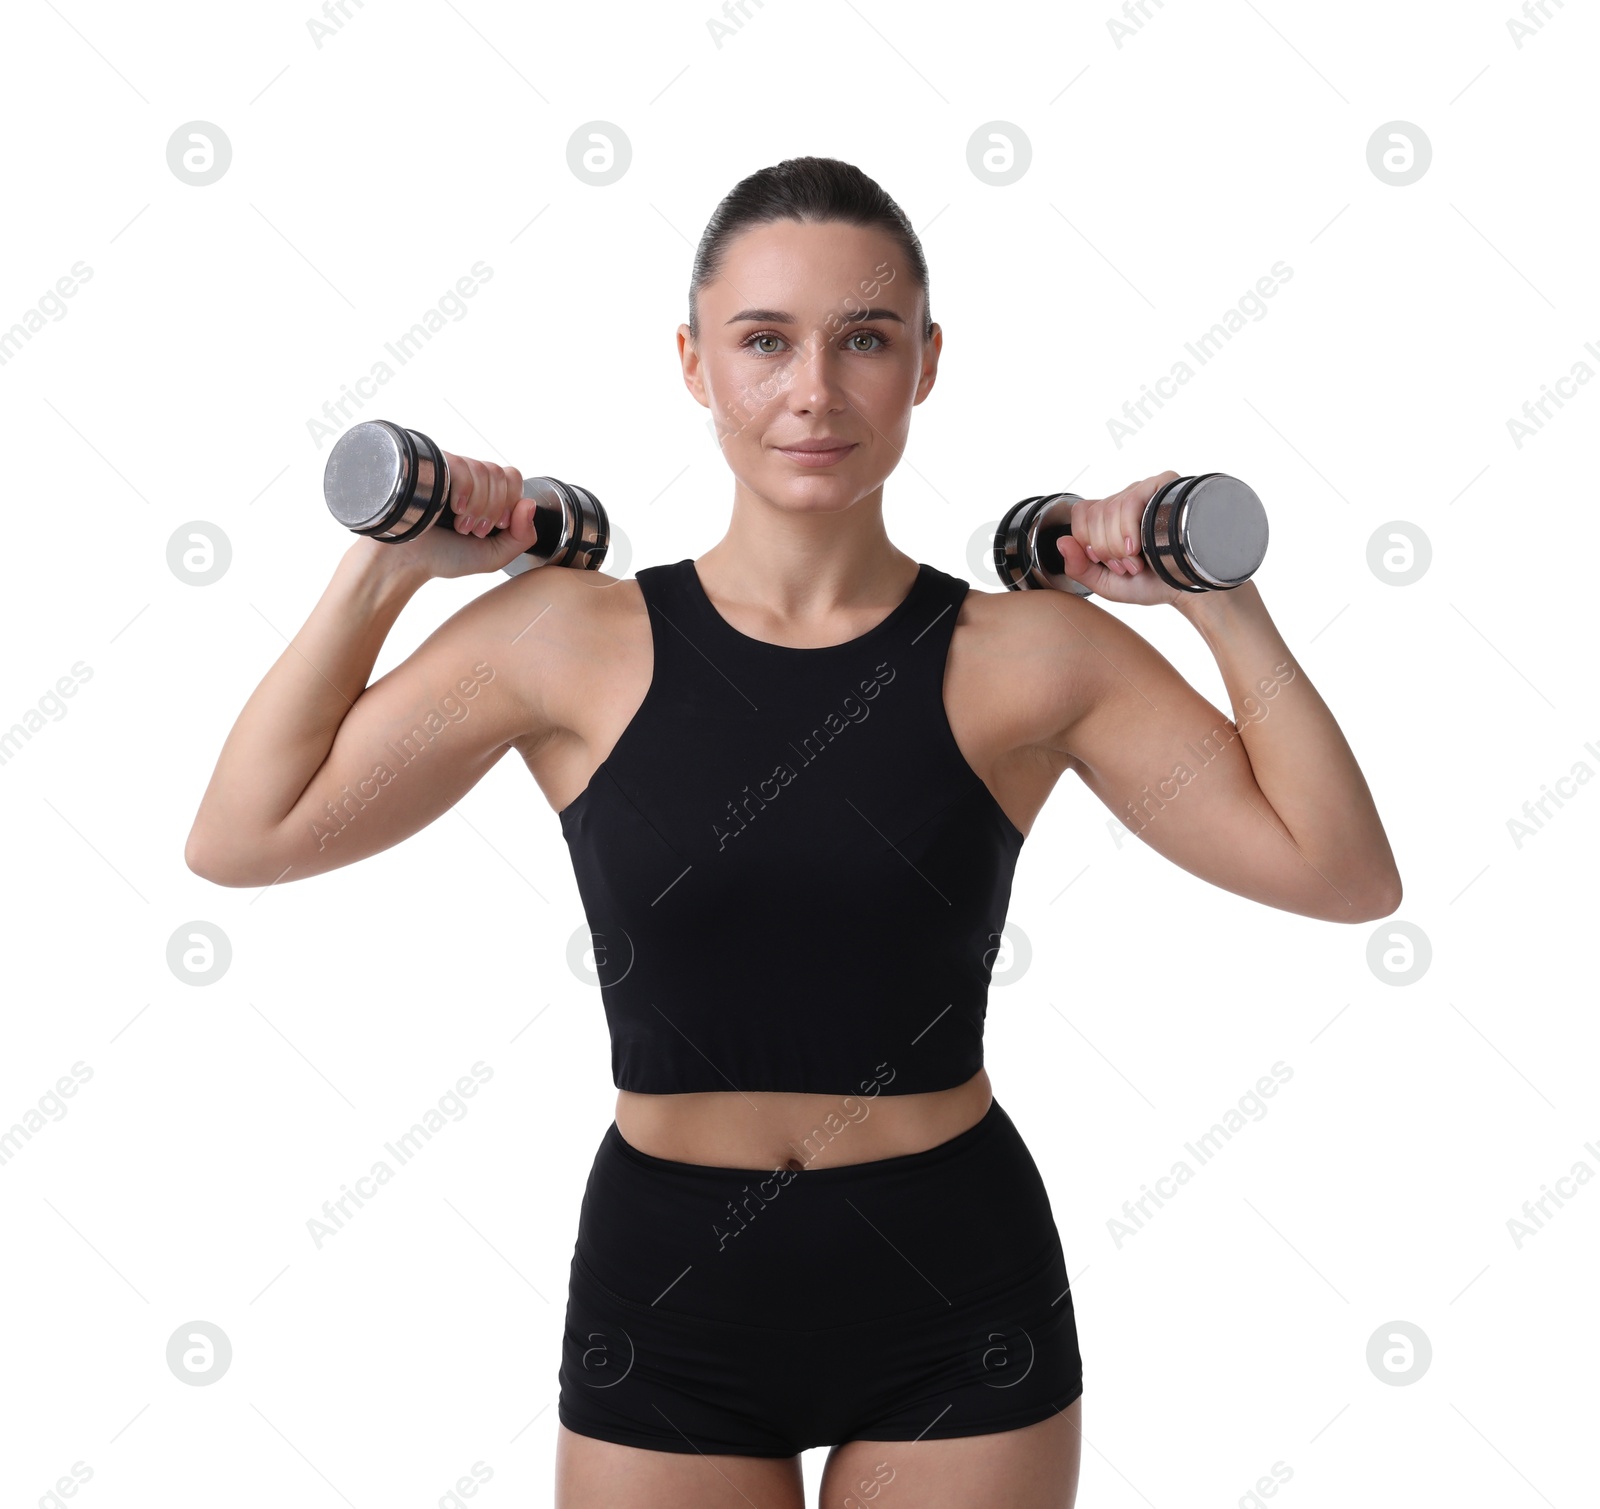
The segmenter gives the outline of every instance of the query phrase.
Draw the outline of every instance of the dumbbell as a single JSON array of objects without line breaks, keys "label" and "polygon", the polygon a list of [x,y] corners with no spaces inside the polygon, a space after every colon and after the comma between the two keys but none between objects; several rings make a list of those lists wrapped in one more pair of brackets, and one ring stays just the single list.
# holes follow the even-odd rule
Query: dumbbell
[{"label": "dumbbell", "polygon": [[[381,419],[357,423],[339,437],[326,461],[323,486],[326,504],[335,519],[353,532],[396,544],[409,540],[431,525],[453,528],[449,467],[443,451],[428,436]],[[521,497],[536,499],[533,545],[502,568],[508,575],[547,565],[599,570],[609,545],[609,522],[603,505],[588,489],[547,476],[524,478]],[[503,532],[493,527],[490,536]]]},{"label": "dumbbell", "polygon": [[[1140,527],[1141,553],[1147,564],[1169,585],[1186,592],[1229,590],[1249,579],[1264,560],[1268,537],[1267,517],[1258,495],[1241,480],[1219,472],[1175,478],[1156,490],[1144,506]],[[1070,531],[1070,509],[1080,496],[1065,492],[1026,498],[1013,505],[1000,520],[993,542],[993,563],[1003,585],[1012,590],[1053,588],[1084,597],[1092,591],[1066,574],[1058,541]]]}]

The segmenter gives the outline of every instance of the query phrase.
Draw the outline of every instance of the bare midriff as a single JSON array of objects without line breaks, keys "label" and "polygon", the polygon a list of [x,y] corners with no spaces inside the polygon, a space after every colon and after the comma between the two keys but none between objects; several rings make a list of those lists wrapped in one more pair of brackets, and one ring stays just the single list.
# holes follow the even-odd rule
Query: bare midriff
[{"label": "bare midriff", "polygon": [[982,1069],[960,1086],[932,1092],[898,1095],[885,1093],[830,1095],[808,1093],[723,1091],[665,1094],[618,1091],[615,1119],[623,1140],[647,1155],[681,1162],[744,1169],[814,1169],[876,1160],[927,1150],[958,1135],[980,1121],[992,1102],[991,1083]]}]

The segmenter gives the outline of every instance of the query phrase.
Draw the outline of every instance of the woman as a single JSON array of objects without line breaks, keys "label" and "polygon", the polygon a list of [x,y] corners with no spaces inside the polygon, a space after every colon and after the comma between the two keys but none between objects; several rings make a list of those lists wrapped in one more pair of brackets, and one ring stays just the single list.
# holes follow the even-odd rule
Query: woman
[{"label": "woman", "polygon": [[[1222,717],[1144,639],[1096,604],[1064,593],[981,593],[891,545],[881,500],[941,351],[920,244],[897,204],[854,166],[801,157],[751,175],[719,205],[698,251],[678,349],[688,390],[713,413],[736,487],[728,532],[700,557],[642,569],[632,582],[567,569],[519,573],[452,615],[403,663],[367,687],[377,651],[401,607],[425,579],[497,570],[533,539],[517,471],[453,456],[455,526],[398,546],[356,541],[302,630],[251,697],[227,740],[187,844],[190,867],[221,884],[257,885],[310,876],[385,849],[434,820],[514,747],[558,813],[595,943],[619,1099],[590,1171],[572,1260],[559,1393],[558,1504],[802,1507],[801,1450],[829,1443],[822,1502],[1071,1509],[1078,1476],[1082,1374],[1064,1257],[1041,1176],[981,1067],[985,993],[1023,838],[1062,771],[1070,770],[1160,853],[1209,882],[1265,904],[1332,921],[1369,921],[1395,909],[1401,886],[1381,823],[1351,751],[1250,585],[1187,595],[1158,581],[1135,550],[1141,506],[1171,471],[1075,507],[1067,571],[1109,601],[1175,607],[1213,650],[1241,724]],[[388,752],[443,695],[469,708],[398,773]],[[346,793],[360,779],[378,794],[353,809]]]}]

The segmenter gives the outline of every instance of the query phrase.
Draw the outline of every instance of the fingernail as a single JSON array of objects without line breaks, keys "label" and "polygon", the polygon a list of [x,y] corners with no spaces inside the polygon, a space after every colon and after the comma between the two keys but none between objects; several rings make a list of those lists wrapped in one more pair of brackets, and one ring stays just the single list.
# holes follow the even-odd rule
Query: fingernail
[{"label": "fingernail", "polygon": [[1095,562],[1100,564],[1100,559],[1093,547],[1085,547],[1085,552],[1090,559]]},{"label": "fingernail", "polygon": [[1125,553],[1131,556],[1134,554],[1134,543],[1131,535],[1125,535],[1124,540],[1124,545]]}]

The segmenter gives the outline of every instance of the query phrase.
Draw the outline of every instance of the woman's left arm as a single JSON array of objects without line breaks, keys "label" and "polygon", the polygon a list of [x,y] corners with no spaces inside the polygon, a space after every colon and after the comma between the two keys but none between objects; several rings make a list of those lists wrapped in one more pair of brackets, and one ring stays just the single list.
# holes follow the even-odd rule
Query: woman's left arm
[{"label": "woman's left arm", "polygon": [[1166,472],[1107,498],[1074,504],[1071,536],[1059,542],[1068,573],[1109,600],[1175,608],[1202,635],[1221,672],[1235,716],[1225,719],[1142,636],[1082,598],[1047,591],[1053,613],[1033,619],[1054,624],[1053,640],[1073,645],[1076,674],[1056,681],[1055,709],[1043,713],[1053,732],[1039,743],[1061,755],[1124,825],[1175,863],[1227,889],[1274,906],[1329,921],[1364,922],[1391,914],[1401,902],[1401,881],[1384,828],[1361,770],[1332,713],[1282,638],[1253,580],[1222,592],[1186,593],[1167,586],[1133,550],[1144,500],[1174,472]]},{"label": "woman's left arm", "polygon": [[1221,672],[1254,781],[1270,813],[1275,814],[1296,854],[1328,883],[1335,905],[1323,915],[1329,920],[1365,921],[1391,914],[1399,906],[1403,887],[1391,848],[1363,773],[1333,714],[1284,641],[1252,580],[1230,590],[1181,595],[1172,606],[1201,633]]}]

